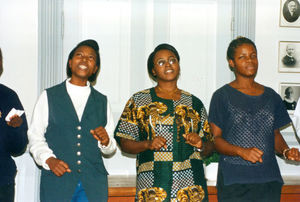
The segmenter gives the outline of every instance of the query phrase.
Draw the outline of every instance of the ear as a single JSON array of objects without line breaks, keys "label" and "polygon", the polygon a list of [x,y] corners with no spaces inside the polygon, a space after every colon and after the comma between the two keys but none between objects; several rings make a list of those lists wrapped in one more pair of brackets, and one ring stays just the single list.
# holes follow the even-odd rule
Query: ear
[{"label": "ear", "polygon": [[233,60],[229,59],[228,61],[229,65],[231,68],[235,68],[235,64]]},{"label": "ear", "polygon": [[70,69],[71,67],[71,60],[69,60],[68,62],[69,64]]},{"label": "ear", "polygon": [[97,66],[95,66],[93,73],[93,74],[96,73],[99,67]]},{"label": "ear", "polygon": [[154,69],[152,69],[153,76],[156,76],[156,73]]}]

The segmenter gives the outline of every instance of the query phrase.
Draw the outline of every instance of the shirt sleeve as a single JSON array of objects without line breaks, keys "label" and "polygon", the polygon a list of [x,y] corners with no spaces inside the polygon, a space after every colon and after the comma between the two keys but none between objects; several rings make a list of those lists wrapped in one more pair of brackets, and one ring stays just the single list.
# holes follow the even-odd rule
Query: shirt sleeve
[{"label": "shirt sleeve", "polygon": [[211,99],[209,111],[208,121],[215,124],[216,125],[222,130],[224,130],[225,126],[224,124],[225,120],[224,115],[225,114],[224,109],[225,111],[224,107],[227,106],[223,103],[222,98],[223,97],[220,91],[216,91],[213,95],[212,99]]},{"label": "shirt sleeve", "polygon": [[299,98],[294,112],[294,116],[292,118],[293,123],[295,127],[297,134],[300,135],[300,100]]},{"label": "shirt sleeve", "polygon": [[44,169],[49,170],[49,168],[47,164],[46,165],[46,160],[51,157],[56,157],[53,152],[49,147],[47,143],[45,138],[45,134],[48,124],[48,116],[49,112],[48,107],[48,102],[47,95],[46,91],[43,91],[36,104],[34,110],[32,118],[31,124],[28,131],[29,146],[29,150],[33,156],[34,159],[36,163],[44,168]]},{"label": "shirt sleeve", "polygon": [[277,129],[278,129],[292,122],[282,100],[280,96],[275,92],[274,98],[275,106],[275,113],[274,130]]},{"label": "shirt sleeve", "polygon": [[102,142],[98,141],[98,145],[101,150],[103,154],[109,154],[113,153],[116,149],[116,142],[113,135],[114,129],[114,125],[113,116],[110,105],[109,101],[107,101],[107,123],[105,129],[109,136],[109,144],[107,146],[101,145],[101,143]]},{"label": "shirt sleeve", "polygon": [[131,97],[126,104],[119,121],[114,132],[115,137],[117,142],[120,144],[120,138],[128,139],[131,140],[138,141],[140,140],[139,136],[140,132],[139,126],[137,118],[138,116],[143,117],[144,113],[143,109],[140,110],[138,115],[136,105],[133,97]]}]

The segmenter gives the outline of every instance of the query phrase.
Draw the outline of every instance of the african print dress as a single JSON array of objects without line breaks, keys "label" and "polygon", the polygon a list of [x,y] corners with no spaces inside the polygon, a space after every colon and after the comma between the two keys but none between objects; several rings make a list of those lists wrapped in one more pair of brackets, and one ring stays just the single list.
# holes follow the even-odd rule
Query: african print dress
[{"label": "african print dress", "polygon": [[204,197],[203,202],[208,200],[206,181],[204,176],[203,163],[200,153],[196,148],[186,143],[182,135],[192,132],[196,132],[202,137],[203,141],[211,141],[212,139],[209,130],[206,111],[201,101],[196,97],[186,92],[182,91],[180,100],[170,100],[157,97],[154,87],[137,93],[132,96],[127,103],[115,130],[115,138],[120,145],[120,138],[130,139],[136,141],[152,140],[155,136],[160,136],[166,139],[167,149],[163,148],[158,151],[152,150],[147,150],[137,155],[137,182],[136,201],[152,201],[155,197],[157,201],[184,201],[185,198],[188,201],[201,201],[200,199]]}]

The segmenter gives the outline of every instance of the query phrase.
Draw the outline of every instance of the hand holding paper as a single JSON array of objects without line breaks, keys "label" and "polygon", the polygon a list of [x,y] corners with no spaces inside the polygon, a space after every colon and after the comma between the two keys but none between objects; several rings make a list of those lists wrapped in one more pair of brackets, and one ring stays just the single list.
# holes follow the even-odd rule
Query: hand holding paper
[{"label": "hand holding paper", "polygon": [[8,114],[5,119],[6,120],[8,125],[15,128],[21,126],[23,122],[24,121],[20,118],[24,112],[23,110],[17,110],[14,108],[12,108],[10,112]]}]

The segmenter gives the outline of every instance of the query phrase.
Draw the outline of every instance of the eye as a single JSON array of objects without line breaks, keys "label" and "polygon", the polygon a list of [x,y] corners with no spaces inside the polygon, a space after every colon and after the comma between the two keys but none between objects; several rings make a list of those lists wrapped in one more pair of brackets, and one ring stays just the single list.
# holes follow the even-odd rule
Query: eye
[{"label": "eye", "polygon": [[251,55],[252,60],[253,59],[257,58],[256,54],[252,54],[254,55]]},{"label": "eye", "polygon": [[92,55],[90,55],[89,58],[89,60],[95,60],[95,57]]},{"label": "eye", "polygon": [[158,60],[157,64],[160,66],[164,66],[166,62],[165,60]]},{"label": "eye", "polygon": [[177,61],[177,59],[175,58],[170,58],[169,60],[169,64],[171,64],[171,65],[176,63]]},{"label": "eye", "polygon": [[75,56],[80,57],[82,57],[82,53],[78,52],[75,54]]}]

